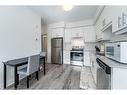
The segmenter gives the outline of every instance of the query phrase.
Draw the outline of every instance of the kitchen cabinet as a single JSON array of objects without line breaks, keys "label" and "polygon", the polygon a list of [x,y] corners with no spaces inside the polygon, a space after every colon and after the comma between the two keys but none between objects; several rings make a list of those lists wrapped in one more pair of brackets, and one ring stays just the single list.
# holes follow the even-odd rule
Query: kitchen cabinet
[{"label": "kitchen cabinet", "polygon": [[97,39],[102,39],[103,41],[103,36],[102,32],[103,32],[112,25],[112,33],[119,34],[126,33],[127,31],[127,7],[125,6],[105,6],[96,23],[95,27],[96,35],[96,39],[99,40]]},{"label": "kitchen cabinet", "polygon": [[126,29],[127,31],[127,7],[125,6],[116,6],[112,7],[112,12],[113,10],[112,15],[112,33],[119,34],[127,32]]},{"label": "kitchen cabinet", "polygon": [[127,68],[112,68],[111,71],[111,89],[117,89],[115,90],[119,89],[117,90],[123,89],[127,89],[127,75],[126,77]]},{"label": "kitchen cabinet", "polygon": [[72,31],[71,35],[72,33],[72,38],[75,37],[84,37],[83,32],[83,28],[81,27],[77,28],[72,28],[71,33]]},{"label": "kitchen cabinet", "polygon": [[65,43],[71,43],[71,39],[74,37],[82,37],[83,38],[85,42],[95,42],[96,39],[95,34],[96,34],[94,28],[94,26],[86,26],[88,27],[83,27],[73,28],[69,28],[65,29],[65,38],[64,36],[65,40],[64,39]]},{"label": "kitchen cabinet", "polygon": [[102,29],[101,20],[103,19],[99,18],[96,23],[95,27],[96,39],[97,40],[103,39],[102,38],[102,34],[101,36],[102,31],[100,30]]},{"label": "kitchen cabinet", "polygon": [[84,51],[84,66],[91,66],[90,59],[90,52],[88,51]]},{"label": "kitchen cabinet", "polygon": [[51,33],[51,38],[59,37],[63,37],[64,35],[64,28],[57,28],[53,29],[50,29]]},{"label": "kitchen cabinet", "polygon": [[96,39],[97,41],[106,40],[110,40],[110,39],[112,35],[112,31],[111,33],[112,29],[112,25],[111,27],[112,22],[111,15],[111,9],[110,11],[111,6],[107,6],[109,7],[105,7],[102,12],[96,23],[95,27],[96,35]]},{"label": "kitchen cabinet", "polygon": [[101,31],[103,31],[109,27],[112,23],[111,16],[112,10],[112,6],[105,6],[102,12],[100,17],[102,20],[101,19],[101,24],[102,28]]},{"label": "kitchen cabinet", "polygon": [[87,27],[83,27],[82,29],[84,33],[84,41],[87,42],[95,42],[96,38],[95,37],[95,31],[93,26],[89,26]]},{"label": "kitchen cabinet", "polygon": [[65,32],[64,39],[65,37],[64,42],[67,43],[71,43],[71,33],[72,29],[70,28],[66,29],[65,28]]},{"label": "kitchen cabinet", "polygon": [[62,63],[66,64],[70,64],[70,51],[68,50],[64,50],[63,53],[63,60],[64,62]]},{"label": "kitchen cabinet", "polygon": [[80,28],[66,28],[65,31],[65,38],[64,36],[65,40],[64,39],[65,43],[71,43],[72,38],[75,37],[83,37],[84,39],[83,30],[83,29],[79,27]]}]

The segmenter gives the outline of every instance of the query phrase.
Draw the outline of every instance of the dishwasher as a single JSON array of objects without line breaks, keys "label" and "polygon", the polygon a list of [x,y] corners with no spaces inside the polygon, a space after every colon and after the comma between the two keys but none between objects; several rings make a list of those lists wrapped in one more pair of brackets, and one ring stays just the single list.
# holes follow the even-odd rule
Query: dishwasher
[{"label": "dishwasher", "polygon": [[104,90],[108,89],[106,90],[111,89],[111,67],[110,67],[107,65],[102,61],[98,58],[96,60],[99,66],[99,68],[97,70],[97,89],[106,89]]}]

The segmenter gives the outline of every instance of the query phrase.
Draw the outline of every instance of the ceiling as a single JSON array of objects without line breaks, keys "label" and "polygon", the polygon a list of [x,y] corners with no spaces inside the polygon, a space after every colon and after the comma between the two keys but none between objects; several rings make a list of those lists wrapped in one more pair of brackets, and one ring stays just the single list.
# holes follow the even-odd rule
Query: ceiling
[{"label": "ceiling", "polygon": [[96,11],[98,7],[94,5],[93,6],[85,5],[83,6],[73,6],[73,9],[69,11],[64,11],[62,7],[63,6],[29,6],[29,8],[38,14],[42,16],[42,21],[43,19],[44,23],[49,24],[58,22],[62,21],[67,22],[71,22],[83,20],[88,19],[94,18]]}]

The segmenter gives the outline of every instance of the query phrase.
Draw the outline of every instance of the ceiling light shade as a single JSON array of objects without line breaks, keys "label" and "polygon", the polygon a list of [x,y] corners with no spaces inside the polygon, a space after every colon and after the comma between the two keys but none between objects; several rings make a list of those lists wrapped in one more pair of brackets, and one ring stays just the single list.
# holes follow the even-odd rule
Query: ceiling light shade
[{"label": "ceiling light shade", "polygon": [[63,8],[65,11],[69,11],[74,7],[71,5],[64,5]]}]

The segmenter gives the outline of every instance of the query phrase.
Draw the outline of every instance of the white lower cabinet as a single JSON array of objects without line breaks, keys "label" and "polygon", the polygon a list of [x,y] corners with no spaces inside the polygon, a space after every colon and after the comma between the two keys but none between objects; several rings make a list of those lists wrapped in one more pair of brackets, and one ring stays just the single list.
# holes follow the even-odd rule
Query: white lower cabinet
[{"label": "white lower cabinet", "polygon": [[127,68],[112,68],[111,77],[111,89],[127,89],[127,78],[126,74],[127,72]]},{"label": "white lower cabinet", "polygon": [[63,53],[63,64],[70,64],[70,51],[68,50],[64,50]]},{"label": "white lower cabinet", "polygon": [[82,27],[82,29],[84,32],[84,41],[87,42],[95,42],[96,38],[96,34],[93,26],[90,26],[86,27]]},{"label": "white lower cabinet", "polygon": [[88,51],[84,51],[84,66],[91,66],[90,59],[90,52]]}]

